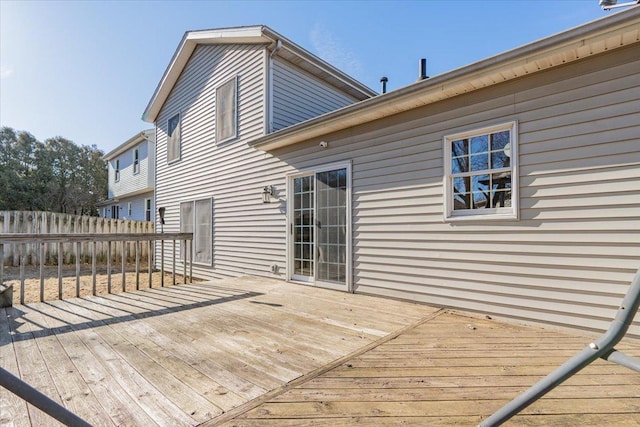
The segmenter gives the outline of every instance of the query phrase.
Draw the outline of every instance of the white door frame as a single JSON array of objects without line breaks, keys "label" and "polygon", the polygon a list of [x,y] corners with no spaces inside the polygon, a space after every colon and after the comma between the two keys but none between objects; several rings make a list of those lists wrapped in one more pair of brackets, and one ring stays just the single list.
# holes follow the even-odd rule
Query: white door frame
[{"label": "white door frame", "polygon": [[[352,164],[350,160],[348,161],[338,162],[309,168],[291,173],[286,175],[287,207],[286,246],[286,272],[288,281],[308,284],[326,288],[345,291],[352,292],[352,176]],[[346,271],[344,285],[316,280],[317,263],[315,245],[317,241],[317,237],[314,233],[314,272],[310,282],[302,281],[294,279],[294,269],[292,259],[294,253],[293,244],[293,193],[293,179],[311,175],[315,176],[317,173],[329,171],[338,169],[346,169],[347,186],[346,203],[346,259],[345,263]],[[316,189],[314,184],[314,210],[317,208]]]}]

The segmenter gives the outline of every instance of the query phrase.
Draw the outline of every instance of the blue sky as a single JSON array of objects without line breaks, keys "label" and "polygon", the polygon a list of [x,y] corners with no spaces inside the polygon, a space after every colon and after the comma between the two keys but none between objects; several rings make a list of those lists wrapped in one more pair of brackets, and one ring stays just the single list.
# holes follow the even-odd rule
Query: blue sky
[{"label": "blue sky", "polygon": [[598,0],[452,0],[430,1],[78,1],[28,1],[0,0],[0,125],[31,132],[39,140],[60,135],[82,145],[96,145],[107,153],[142,129],[153,127],[139,119],[185,31],[225,27],[264,24],[379,92],[381,75],[389,78],[388,89],[392,90],[414,82],[418,75],[418,58],[427,57],[429,76],[437,75],[610,14],[599,9]]}]

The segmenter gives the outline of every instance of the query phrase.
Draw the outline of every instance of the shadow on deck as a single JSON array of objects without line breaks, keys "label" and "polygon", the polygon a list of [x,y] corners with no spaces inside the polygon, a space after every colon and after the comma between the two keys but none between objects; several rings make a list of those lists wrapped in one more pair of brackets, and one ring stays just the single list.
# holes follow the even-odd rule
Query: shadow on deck
[{"label": "shadow on deck", "polygon": [[[246,277],[235,279],[19,306],[0,310],[0,359],[2,366],[94,425],[353,425],[475,425],[583,347],[590,338],[549,330],[521,326],[401,301],[324,290],[272,280]],[[591,366],[516,417],[511,425],[640,425],[640,375],[604,362]],[[12,423],[17,426],[56,425],[49,417],[0,388],[1,409],[0,424]],[[633,342],[621,346],[630,356],[640,356],[640,344]]]}]

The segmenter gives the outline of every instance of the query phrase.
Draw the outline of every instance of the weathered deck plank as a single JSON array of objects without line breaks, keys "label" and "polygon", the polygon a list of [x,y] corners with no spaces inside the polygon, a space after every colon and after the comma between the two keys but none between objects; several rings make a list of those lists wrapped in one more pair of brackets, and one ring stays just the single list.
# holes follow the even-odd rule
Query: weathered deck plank
[{"label": "weathered deck plank", "polygon": [[[291,425],[475,425],[586,346],[590,338],[555,331],[510,324],[451,312],[435,317],[363,354],[359,355],[320,375],[281,393],[258,405],[246,405],[246,412],[230,420],[221,418],[224,426]],[[597,361],[515,417],[510,425],[580,426],[589,425],[640,425],[640,374],[604,361]],[[640,344],[633,342],[620,345],[628,355],[640,357]]]},{"label": "weathered deck plank", "polygon": [[[242,278],[232,280],[36,304],[0,311],[0,362],[96,425],[233,425],[259,426],[280,425],[474,425],[588,344],[589,337],[516,325],[410,303],[293,285],[273,280]],[[640,425],[640,374],[600,360],[515,417],[512,425],[580,426],[585,425]],[[50,419],[0,390],[3,423],[21,425],[57,425]],[[640,357],[640,343],[623,343],[619,348],[631,356]]]},{"label": "weathered deck plank", "polygon": [[[4,366],[20,374],[22,365],[34,365],[33,372],[25,369],[29,379],[61,402],[97,425],[196,425],[243,404],[348,354],[388,334],[435,312],[434,308],[398,301],[386,301],[375,297],[357,296],[287,284],[281,281],[246,278],[229,281],[152,289],[135,292],[19,306],[10,321],[4,312],[1,324],[6,329],[19,329],[20,341],[12,340],[8,331],[0,351]],[[33,416],[22,401],[13,398],[9,420],[17,425],[57,425],[43,414]],[[348,303],[349,298],[356,303],[352,308]],[[85,407],[81,396],[87,396]]]}]

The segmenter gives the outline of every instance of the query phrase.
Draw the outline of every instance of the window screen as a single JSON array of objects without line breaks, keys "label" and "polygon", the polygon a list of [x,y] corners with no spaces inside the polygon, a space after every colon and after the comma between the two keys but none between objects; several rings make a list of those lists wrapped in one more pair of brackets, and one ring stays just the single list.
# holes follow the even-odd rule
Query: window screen
[{"label": "window screen", "polygon": [[[197,263],[211,265],[212,261],[212,200],[210,198],[194,201],[184,202],[180,204],[180,232],[193,233],[193,261]],[[185,248],[181,245],[182,256],[183,258]]]},{"label": "window screen", "polygon": [[167,143],[167,161],[170,162],[177,160],[180,158],[181,131],[180,126],[180,114],[176,114],[168,120],[167,131],[168,138]]},{"label": "window screen", "polygon": [[237,119],[236,86],[236,77],[216,89],[216,141],[221,142],[236,137]]}]

